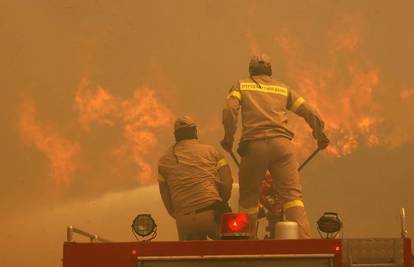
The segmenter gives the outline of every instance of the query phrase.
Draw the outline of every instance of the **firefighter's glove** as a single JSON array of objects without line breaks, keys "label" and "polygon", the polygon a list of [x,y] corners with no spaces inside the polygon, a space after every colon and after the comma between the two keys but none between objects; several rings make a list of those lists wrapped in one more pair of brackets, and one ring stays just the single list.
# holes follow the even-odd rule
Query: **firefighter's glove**
[{"label": "firefighter's glove", "polygon": [[330,141],[324,133],[322,133],[320,137],[319,137],[317,142],[318,144],[318,148],[321,150],[325,149],[328,145],[329,145]]},{"label": "firefighter's glove", "polygon": [[233,141],[228,141],[230,140],[223,139],[220,143],[223,149],[228,152],[231,152],[233,148]]},{"label": "firefighter's glove", "polygon": [[237,151],[240,156],[241,157],[245,157],[247,155],[248,151],[248,142],[246,141],[242,141],[244,142],[239,143],[239,147],[238,147]]}]

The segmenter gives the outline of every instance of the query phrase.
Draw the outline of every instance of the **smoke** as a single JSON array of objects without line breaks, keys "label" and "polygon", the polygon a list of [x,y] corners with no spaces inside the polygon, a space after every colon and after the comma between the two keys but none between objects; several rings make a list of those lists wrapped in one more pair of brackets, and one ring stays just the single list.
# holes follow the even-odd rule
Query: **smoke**
[{"label": "smoke", "polygon": [[414,98],[414,89],[402,89],[400,92],[400,97],[403,102],[411,100]]},{"label": "smoke", "polygon": [[49,124],[40,122],[36,119],[37,112],[35,104],[31,100],[26,98],[22,102],[19,109],[19,122],[20,132],[23,140],[27,145],[34,146],[45,156],[49,163],[50,176],[52,177],[57,185],[69,186],[78,167],[77,164],[77,158],[80,152],[80,148],[79,144],[70,140],[62,135],[59,131]]},{"label": "smoke", "polygon": [[153,152],[158,142],[157,134],[163,128],[171,127],[173,117],[171,111],[158,101],[153,90],[149,88],[145,88],[133,91],[133,96],[129,99],[121,99],[113,96],[106,90],[99,86],[94,90],[86,80],[82,80],[76,92],[75,101],[75,109],[79,115],[79,121],[84,131],[88,132],[93,123],[112,127],[116,125],[120,125],[122,132],[123,142],[116,147],[112,149],[112,154],[116,159],[118,167],[126,166],[130,163],[136,164],[139,170],[135,177],[140,184],[147,184],[154,181],[154,175],[151,163],[148,162],[156,159],[150,156]]},{"label": "smoke", "polygon": [[[352,16],[348,15],[337,20],[326,33],[323,46],[328,52],[322,60],[318,59],[319,55],[313,56],[308,48],[303,46],[304,43],[288,32],[275,36],[275,43],[282,51],[287,63],[287,77],[293,88],[296,88],[321,115],[325,122],[326,131],[331,140],[331,144],[326,151],[336,157],[348,155],[360,148],[382,146],[391,148],[409,141],[413,138],[395,132],[397,125],[395,118],[408,118],[402,123],[408,126],[411,118],[403,112],[387,116],[384,111],[394,108],[394,103],[382,103],[377,100],[386,92],[388,98],[394,92],[387,92],[379,70],[364,53],[361,47],[364,45],[363,26],[363,19],[359,16]],[[296,132],[300,133],[295,141],[300,148],[299,154],[309,153],[312,142],[309,132],[304,124],[294,121],[293,126]],[[406,89],[400,92],[401,101],[410,97],[411,90]],[[392,125],[390,129],[385,129],[385,125]]]},{"label": "smoke", "polygon": [[[93,196],[94,192],[102,193],[114,190],[119,190],[125,186],[108,181],[106,186],[100,186],[102,177],[99,171],[93,170],[97,168],[108,171],[110,175],[116,175],[127,174],[130,178],[134,178],[136,186],[149,184],[155,181],[154,166],[159,154],[154,152],[159,150],[159,138],[163,136],[163,130],[171,128],[173,116],[170,110],[160,103],[153,89],[147,87],[135,90],[130,98],[124,99],[114,96],[101,86],[93,87],[86,79],[82,79],[74,93],[74,111],[77,115],[79,123],[71,122],[72,128],[76,133],[69,138],[51,122],[40,122],[37,117],[37,108],[33,100],[26,97],[22,99],[18,109],[19,117],[18,125],[22,140],[26,146],[32,146],[40,152],[48,162],[50,172],[48,176],[53,179],[56,188],[67,188],[59,191],[61,195],[86,191],[89,186],[96,187],[88,194]],[[118,133],[115,139],[104,142],[106,148],[90,146],[90,136],[96,137],[96,131],[95,126],[102,126],[99,131],[105,133],[110,128],[115,128]],[[96,149],[101,152],[99,158],[90,158],[91,149]],[[129,177],[123,177],[123,181],[130,185]],[[109,160],[113,164],[99,165]],[[132,166],[134,171],[130,171]]]},{"label": "smoke", "polygon": [[[61,229],[73,220],[91,230],[112,237],[109,231],[117,232],[116,227],[99,228],[112,211],[119,209],[124,201],[132,201],[137,210],[163,210],[156,191],[150,191],[150,200],[121,198],[119,205],[97,205],[115,201],[106,194],[127,195],[133,190],[154,183],[157,160],[172,142],[172,122],[175,115],[189,114],[200,124],[200,140],[217,146],[223,134],[220,118],[220,111],[229,88],[238,79],[247,76],[249,56],[257,52],[269,53],[274,76],[302,95],[323,117],[331,144],[327,151],[319,154],[301,174],[305,190],[305,200],[310,218],[314,221],[325,210],[339,211],[347,221],[347,233],[353,237],[381,235],[394,235],[398,219],[391,216],[405,205],[409,217],[414,209],[409,189],[413,187],[414,91],[414,50],[412,1],[296,1],[146,1],[62,1],[53,3],[42,0],[23,5],[18,1],[0,1],[0,31],[4,37],[0,45],[1,96],[2,148],[1,158],[3,163],[0,203],[4,217],[15,216],[7,223],[15,234],[4,243],[17,239],[13,251],[25,244],[53,247],[55,253],[59,253],[64,236],[54,235],[47,241],[40,233],[32,236],[39,244],[29,243],[19,231],[24,226],[26,211],[31,208],[30,221],[45,233],[49,224]],[[301,161],[317,146],[309,128],[303,120],[292,115],[289,122],[297,135],[295,141]],[[47,209],[51,204],[63,220],[49,220]],[[88,203],[91,209],[81,213],[83,203]],[[27,261],[16,266],[31,266]],[[100,214],[90,213],[94,206]],[[237,169],[232,170],[237,181]]]}]

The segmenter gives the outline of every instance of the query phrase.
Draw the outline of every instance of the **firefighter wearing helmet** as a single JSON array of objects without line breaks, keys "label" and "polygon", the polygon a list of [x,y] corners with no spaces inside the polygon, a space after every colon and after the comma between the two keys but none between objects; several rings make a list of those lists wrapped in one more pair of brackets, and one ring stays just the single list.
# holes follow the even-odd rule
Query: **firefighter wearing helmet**
[{"label": "firefighter wearing helmet", "polygon": [[229,206],[226,204],[230,197],[232,186],[232,181],[231,171],[224,157],[217,149],[212,146],[198,142],[197,127],[194,121],[188,116],[184,116],[177,119],[174,125],[174,135],[176,141],[159,160],[158,170],[159,174],[159,187],[162,200],[168,212],[176,221],[177,230],[180,240],[204,240],[208,237],[212,239],[219,239],[219,234],[218,230],[221,213],[229,211]]},{"label": "firefighter wearing helmet", "polygon": [[242,117],[242,133],[238,151],[241,158],[239,177],[240,194],[239,199],[239,211],[249,215],[251,235],[255,236],[261,182],[267,171],[271,173],[274,189],[279,197],[283,204],[283,211],[287,220],[297,222],[299,226],[299,237],[304,238],[310,238],[310,228],[303,202],[302,187],[299,178],[298,167],[292,142],[294,134],[288,127],[287,111],[290,111],[304,118],[313,131],[313,135],[317,141],[319,149],[324,149],[328,146],[329,141],[324,132],[324,124],[321,118],[308,104],[305,100],[287,86],[271,77],[272,71],[269,57],[263,54],[253,56],[250,61],[249,68],[250,77],[239,81],[233,85],[228,94],[222,116],[225,134],[221,143],[223,148],[228,152],[232,151],[234,140],[234,135],[237,128],[237,119],[240,109]]}]

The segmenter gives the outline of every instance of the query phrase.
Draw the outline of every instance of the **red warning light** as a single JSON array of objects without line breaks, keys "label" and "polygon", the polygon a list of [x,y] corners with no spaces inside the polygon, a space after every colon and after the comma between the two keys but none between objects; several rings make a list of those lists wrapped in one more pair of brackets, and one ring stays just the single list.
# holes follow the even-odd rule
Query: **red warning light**
[{"label": "red warning light", "polygon": [[136,255],[137,251],[136,253],[136,250],[132,250],[132,254],[135,255]]},{"label": "red warning light", "polygon": [[221,227],[221,235],[224,239],[234,237],[248,237],[249,235],[249,222],[248,217],[246,214],[240,213],[225,213],[222,218]]},{"label": "red warning light", "polygon": [[336,252],[339,252],[341,250],[340,246],[336,246],[335,249]]},{"label": "red warning light", "polygon": [[227,230],[228,230],[231,232],[239,232],[245,228],[248,224],[248,218],[246,214],[238,214],[235,216],[231,216],[231,218],[228,218],[227,224],[228,228]]}]

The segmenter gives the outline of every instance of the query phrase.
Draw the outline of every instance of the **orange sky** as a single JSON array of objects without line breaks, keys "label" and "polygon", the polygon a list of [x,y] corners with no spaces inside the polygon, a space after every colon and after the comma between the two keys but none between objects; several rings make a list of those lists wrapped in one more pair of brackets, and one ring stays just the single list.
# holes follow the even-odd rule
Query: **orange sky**
[{"label": "orange sky", "polygon": [[[156,161],[172,140],[172,121],[177,115],[190,114],[200,123],[200,139],[216,146],[221,137],[220,114],[226,92],[235,81],[246,76],[249,57],[254,52],[267,52],[272,60],[274,77],[291,86],[319,111],[325,120],[332,146],[313,161],[302,173],[307,208],[312,223],[326,210],[338,211],[344,217],[347,237],[399,236],[398,216],[400,207],[407,207],[410,230],[414,232],[414,200],[412,196],[414,165],[414,37],[411,33],[414,22],[412,1],[334,1],[328,0],[291,2],[285,1],[124,1],[19,1],[5,0],[0,2],[0,69],[1,73],[0,108],[3,171],[0,196],[1,222],[9,227],[8,234],[0,236],[0,266],[35,266],[14,259],[18,247],[31,256],[36,266],[57,266],[66,225],[76,223],[109,238],[119,240],[127,238],[130,224],[129,217],[106,211],[120,210],[125,199],[125,213],[153,212],[162,218],[167,217],[154,188],[143,194],[138,193],[154,183]],[[295,141],[300,162],[316,146],[303,120],[291,116],[291,127],[298,133]],[[163,230],[159,239],[175,238],[175,229]],[[28,219],[38,232],[21,231]],[[149,195],[155,204],[149,206],[136,195]],[[101,227],[97,219],[116,222],[113,227]],[[96,213],[90,212],[95,204],[82,208],[82,202],[96,204]],[[108,196],[121,196],[116,202],[108,201]],[[40,240],[35,248],[27,239]],[[50,250],[53,256],[47,259],[43,255]]]}]

